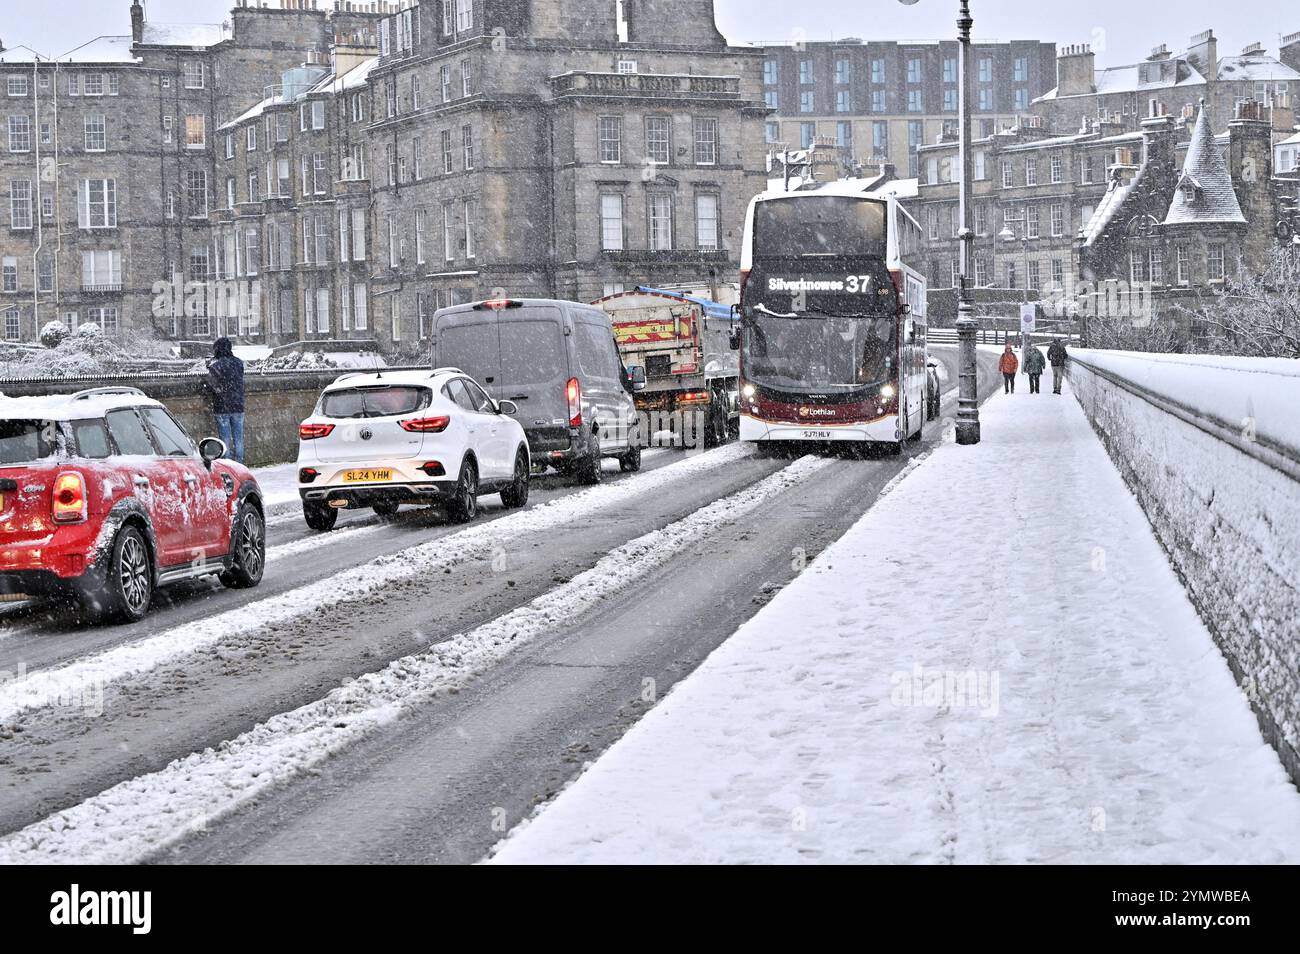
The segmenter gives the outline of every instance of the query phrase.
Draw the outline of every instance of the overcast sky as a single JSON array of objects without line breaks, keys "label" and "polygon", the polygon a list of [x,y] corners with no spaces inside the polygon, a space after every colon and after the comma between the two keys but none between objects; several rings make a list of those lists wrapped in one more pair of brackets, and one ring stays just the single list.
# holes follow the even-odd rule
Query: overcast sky
[{"label": "overcast sky", "polygon": [[[1236,0],[1230,4],[1208,0],[1178,0],[1178,17],[1168,15],[1172,3],[1155,0],[1078,0],[1068,3],[1039,0],[972,0],[977,39],[1041,39],[1064,44],[1091,42],[1102,66],[1142,60],[1154,46],[1165,42],[1175,53],[1185,48],[1191,35],[1214,27],[1222,53],[1237,53],[1249,42],[1260,41],[1275,55],[1280,35],[1300,30],[1300,6],[1269,0]],[[919,0],[911,7],[894,0],[717,0],[718,24],[732,42],[806,39],[815,40],[853,36],[884,39],[945,38],[954,36],[958,0]],[[129,34],[129,0],[0,0],[0,37],[7,46],[25,44],[46,53],[61,53],[101,34]],[[228,0],[148,0],[149,17],[156,22],[220,22],[233,4]]]}]

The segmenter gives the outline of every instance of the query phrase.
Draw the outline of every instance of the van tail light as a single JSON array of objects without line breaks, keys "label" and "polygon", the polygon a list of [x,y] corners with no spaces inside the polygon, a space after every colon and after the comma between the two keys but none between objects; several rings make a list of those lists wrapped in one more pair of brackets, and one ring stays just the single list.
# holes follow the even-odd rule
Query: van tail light
[{"label": "van tail light", "polygon": [[64,524],[85,522],[87,518],[87,497],[84,477],[79,472],[64,472],[59,474],[54,483],[52,503],[52,515],[54,522]]},{"label": "van tail light", "polygon": [[566,395],[571,427],[582,427],[581,401],[581,387],[578,378],[571,378],[566,385]]},{"label": "van tail light", "polygon": [[445,431],[451,422],[451,416],[439,416],[435,417],[415,419],[400,422],[400,426],[409,433],[441,433]]},{"label": "van tail light", "polygon": [[335,425],[329,424],[318,424],[304,423],[300,425],[299,434],[301,440],[314,440],[323,438],[328,436],[335,430]]}]

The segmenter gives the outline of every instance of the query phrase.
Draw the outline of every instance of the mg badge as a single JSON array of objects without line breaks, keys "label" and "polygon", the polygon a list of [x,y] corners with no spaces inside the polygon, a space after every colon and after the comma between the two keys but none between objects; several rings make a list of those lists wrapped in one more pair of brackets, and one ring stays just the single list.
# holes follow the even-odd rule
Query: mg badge
[{"label": "mg badge", "polygon": [[360,438],[365,441],[368,441],[372,439],[373,433],[371,429],[367,427],[363,427],[359,433]]}]

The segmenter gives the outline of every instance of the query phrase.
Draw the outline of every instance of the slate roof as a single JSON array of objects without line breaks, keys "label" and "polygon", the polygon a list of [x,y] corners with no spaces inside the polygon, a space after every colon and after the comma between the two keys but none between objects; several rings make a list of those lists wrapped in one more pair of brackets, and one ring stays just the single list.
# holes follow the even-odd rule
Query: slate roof
[{"label": "slate roof", "polygon": [[1210,125],[1204,106],[1202,106],[1189,145],[1182,174],[1165,220],[1164,225],[1231,223],[1244,224],[1246,220],[1239,205],[1227,165]]}]

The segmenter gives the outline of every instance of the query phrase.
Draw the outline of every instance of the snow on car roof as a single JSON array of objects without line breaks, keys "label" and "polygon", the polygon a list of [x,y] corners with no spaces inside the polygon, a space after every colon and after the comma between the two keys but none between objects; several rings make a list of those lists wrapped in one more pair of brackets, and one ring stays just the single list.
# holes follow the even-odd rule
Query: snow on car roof
[{"label": "snow on car roof", "polygon": [[421,369],[422,370],[383,371],[376,373],[367,373],[355,372],[342,375],[323,390],[327,392],[364,386],[387,385],[411,385],[432,386],[431,382],[437,378],[462,373],[453,369],[440,369],[436,371]]},{"label": "snow on car roof", "polygon": [[110,411],[124,407],[151,406],[162,407],[162,403],[148,397],[141,392],[119,389],[108,391],[88,391],[70,395],[51,395],[27,397],[8,397],[0,394],[0,419],[55,421],[82,420],[102,417]]}]

